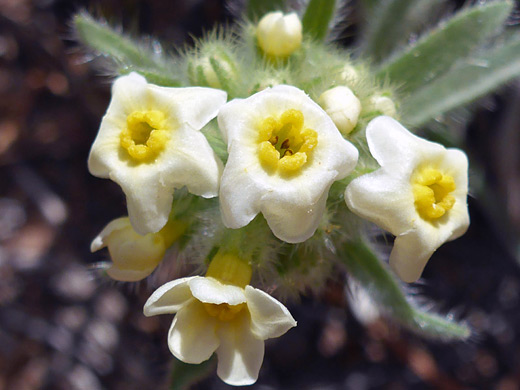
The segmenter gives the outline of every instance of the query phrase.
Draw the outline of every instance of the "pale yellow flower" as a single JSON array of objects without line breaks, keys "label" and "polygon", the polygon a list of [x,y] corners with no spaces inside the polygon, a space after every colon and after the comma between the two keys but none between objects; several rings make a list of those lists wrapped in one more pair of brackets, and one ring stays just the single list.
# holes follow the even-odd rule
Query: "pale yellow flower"
[{"label": "pale yellow flower", "polygon": [[345,178],[357,164],[358,152],[354,146],[343,138],[328,115],[302,91],[292,86],[281,85],[260,92],[246,99],[236,99],[223,106],[218,117],[219,126],[228,145],[229,157],[222,176],[219,199],[224,223],[228,228],[239,228],[248,224],[258,213],[262,213],[275,236],[284,241],[291,243],[303,242],[314,234],[323,215],[330,187],[334,181]]},{"label": "pale yellow flower", "polygon": [[176,313],[168,335],[168,343],[171,353],[185,363],[198,364],[208,359],[215,352],[218,358],[217,374],[225,382],[231,385],[250,385],[257,380],[264,354],[264,340],[281,336],[292,327],[296,326],[296,322],[285,306],[266,293],[249,285],[252,269],[233,255],[218,253],[212,261],[206,277],[197,276],[183,278],[167,283],[154,292],[145,304],[144,313],[147,316],[170,313]]},{"label": "pale yellow flower", "polygon": [[166,224],[171,208],[174,189],[186,186],[191,193],[204,197],[213,197],[217,196],[222,164],[211,148],[200,129],[216,116],[219,109],[226,101],[226,92],[214,89],[197,87],[183,88],[169,88],[148,84],[142,76],[134,73],[120,77],[114,82],[111,101],[91,150],[88,163],[90,172],[95,176],[111,179],[119,184],[126,195],[129,218],[135,230],[141,234],[159,231]]},{"label": "pale yellow flower", "polygon": [[371,121],[367,127],[366,134],[370,152],[382,168],[353,180],[348,186],[345,192],[345,199],[348,206],[354,213],[373,222],[396,236],[394,246],[390,256],[390,264],[400,278],[407,282],[414,282],[419,278],[428,260],[437,248],[445,242],[458,238],[466,231],[469,225],[469,217],[467,207],[468,179],[468,161],[466,155],[458,149],[446,149],[442,145],[425,140],[412,134],[394,119],[382,116]]},{"label": "pale yellow flower", "polygon": [[184,232],[186,227],[183,222],[173,220],[168,222],[162,230],[156,233],[150,233],[143,235],[138,234],[133,228],[128,217],[121,217],[110,222],[91,243],[91,251],[94,252],[108,246],[108,248],[112,262],[110,266],[106,271],[111,278],[120,281],[137,281],[146,277],[151,274],[164,257],[165,252],[172,243],[178,239],[180,235]]}]

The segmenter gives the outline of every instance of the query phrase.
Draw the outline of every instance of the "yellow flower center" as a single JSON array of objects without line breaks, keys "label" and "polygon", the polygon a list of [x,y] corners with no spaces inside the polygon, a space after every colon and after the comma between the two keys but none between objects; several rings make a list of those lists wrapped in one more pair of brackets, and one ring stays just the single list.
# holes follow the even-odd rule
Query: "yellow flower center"
[{"label": "yellow flower center", "polygon": [[263,120],[259,127],[259,158],[263,166],[267,169],[272,172],[278,171],[283,174],[290,174],[297,173],[308,160],[312,151],[318,145],[318,136],[316,131],[304,127],[304,117],[301,111],[294,109],[289,109],[282,114],[279,118],[269,117]]},{"label": "yellow flower center", "polygon": [[202,303],[206,311],[210,316],[215,317],[222,321],[229,321],[235,318],[236,315],[246,307],[246,303],[242,303],[237,305],[231,305],[224,303],[220,304]]},{"label": "yellow flower center", "polygon": [[165,147],[166,143],[169,139],[169,133],[165,126],[165,116],[163,112],[151,110],[153,111],[133,111],[127,118],[127,125],[120,134],[120,144],[128,153],[135,162],[150,162],[154,160]]},{"label": "yellow flower center", "polygon": [[415,201],[415,206],[417,211],[422,218],[427,221],[432,222],[444,216],[453,206],[455,202],[455,198],[451,194],[456,188],[454,180],[452,176],[444,174],[437,169],[428,166],[417,169],[412,176],[413,193]]}]

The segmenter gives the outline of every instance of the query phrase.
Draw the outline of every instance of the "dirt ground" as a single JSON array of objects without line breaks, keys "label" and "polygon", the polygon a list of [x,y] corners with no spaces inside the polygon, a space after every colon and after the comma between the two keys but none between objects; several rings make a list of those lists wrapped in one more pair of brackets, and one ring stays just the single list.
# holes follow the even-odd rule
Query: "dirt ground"
[{"label": "dirt ground", "polygon": [[[216,23],[232,20],[221,1],[136,1],[0,0],[0,390],[101,390],[166,389],[172,358],[165,343],[171,316],[144,318],[141,308],[157,280],[130,286],[100,280],[92,269],[96,262],[106,259],[107,253],[90,254],[89,243],[109,220],[125,214],[124,199],[118,185],[89,175],[86,164],[88,152],[108,103],[110,80],[96,73],[96,67],[71,39],[70,18],[77,10],[86,9],[109,16],[129,29],[157,36],[173,45],[181,45]],[[520,272],[511,238],[517,236],[520,217],[519,182],[520,87],[517,81],[483,102],[464,134],[473,165],[470,210],[472,224],[466,236],[441,248],[430,261],[422,282],[413,288],[434,303],[433,309],[466,320],[476,333],[468,342],[450,343],[424,340],[382,319],[362,326],[351,312],[341,284],[332,283],[322,297],[303,297],[301,303],[288,305],[299,325],[281,338],[268,342],[264,365],[254,389],[395,390],[418,389],[486,389],[509,390],[520,389]],[[193,389],[229,389],[213,374]],[[506,225],[506,215],[513,223]]]}]

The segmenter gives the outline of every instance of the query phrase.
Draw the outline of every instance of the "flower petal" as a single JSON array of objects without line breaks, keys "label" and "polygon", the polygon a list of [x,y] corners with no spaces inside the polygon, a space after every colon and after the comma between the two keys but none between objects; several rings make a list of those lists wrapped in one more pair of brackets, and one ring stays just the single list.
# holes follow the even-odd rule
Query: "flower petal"
[{"label": "flower petal", "polygon": [[171,112],[176,121],[180,125],[187,124],[194,130],[199,130],[218,114],[220,107],[226,103],[227,97],[227,93],[221,90],[203,87],[173,88],[163,87],[150,84],[149,89],[154,95],[156,104],[161,108],[167,111]]},{"label": "flower petal", "polygon": [[181,309],[191,299],[193,299],[188,283],[189,281],[200,277],[194,276],[196,277],[187,277],[174,280],[165,284],[157,289],[148,299],[144,306],[144,316],[151,316],[160,314],[175,313]]},{"label": "flower petal", "polygon": [[262,340],[278,337],[284,334],[291,328],[296,326],[296,322],[286,307],[268,294],[258,289],[252,287],[248,285],[245,289],[245,293],[247,300],[247,304],[251,317],[251,330],[254,336]]},{"label": "flower petal", "polygon": [[386,116],[381,116],[372,120],[368,125],[366,131],[366,135],[371,154],[381,166],[386,168],[389,172],[393,172],[397,175],[409,173],[414,169],[420,159],[424,159],[427,155],[433,158],[436,156],[442,156],[446,150],[442,145],[423,139],[414,135],[393,118]]},{"label": "flower petal", "polygon": [[260,212],[260,202],[262,195],[269,191],[267,184],[253,179],[257,176],[262,174],[257,163],[248,158],[247,154],[245,157],[243,151],[239,143],[230,147],[231,152],[228,159],[221,181],[220,192],[219,196],[222,219],[225,226],[229,228],[236,229],[245,226],[254,219],[256,215]]},{"label": "flower petal", "polygon": [[194,364],[199,364],[210,358],[213,353],[219,347],[220,341],[216,334],[217,322],[214,318],[208,315],[203,306],[199,301],[195,300],[182,308],[176,315],[170,329],[168,336],[168,346],[173,355],[185,363]]},{"label": "flower petal", "polygon": [[193,296],[200,301],[205,303],[220,304],[225,303],[231,305],[237,305],[246,302],[244,291],[242,288],[231,285],[221,283],[215,279],[210,277],[201,277],[197,278],[192,278],[189,282],[189,287]]},{"label": "flower petal", "polygon": [[117,169],[111,172],[110,178],[120,185],[126,196],[127,207],[130,220],[135,231],[141,234],[146,234],[152,232],[157,232],[167,223],[172,206],[174,188],[159,180],[158,178],[162,167],[154,165],[149,166],[145,165],[140,165],[129,169]]},{"label": "flower petal", "polygon": [[399,235],[412,229],[415,220],[419,218],[415,209],[412,188],[409,182],[402,178],[387,173],[386,169],[378,169],[380,170],[364,175],[353,180],[347,187],[345,191],[345,201],[350,210],[356,214],[374,223],[395,235]]},{"label": "flower petal", "polygon": [[188,127],[184,127],[176,130],[172,135],[172,146],[170,152],[161,156],[159,162],[164,168],[159,179],[166,187],[179,188],[186,185],[190,193],[207,198],[217,197],[220,180],[223,169],[223,164],[214,152],[203,134]]},{"label": "flower petal", "polygon": [[108,223],[98,235],[94,239],[91,244],[90,248],[91,252],[95,252],[107,246],[106,238],[113,232],[118,230],[127,228],[129,224],[128,217],[120,217]]},{"label": "flower petal", "polygon": [[[263,199],[262,212],[270,228],[275,236],[281,240],[290,243],[297,243],[305,241],[312,236],[318,227],[324,212],[328,195],[328,191],[332,183],[332,179],[330,184],[326,186],[318,199],[312,199],[309,192],[313,192],[318,187],[313,187],[312,184],[304,187],[299,185],[302,191],[298,192],[293,190],[288,193],[282,191],[266,194]],[[325,172],[320,178],[327,178]]]},{"label": "flower petal", "polygon": [[217,375],[226,383],[235,386],[243,386],[253,384],[257,379],[263,361],[264,353],[264,342],[252,335],[249,325],[249,319],[247,315],[242,315],[234,321],[222,323],[218,331],[218,335],[220,339],[220,345],[216,351],[218,358]]},{"label": "flower petal", "polygon": [[427,262],[434,252],[442,243],[436,244],[437,240],[428,240],[418,231],[414,231],[396,237],[390,257],[390,265],[402,281],[409,283],[415,282],[420,277]]}]

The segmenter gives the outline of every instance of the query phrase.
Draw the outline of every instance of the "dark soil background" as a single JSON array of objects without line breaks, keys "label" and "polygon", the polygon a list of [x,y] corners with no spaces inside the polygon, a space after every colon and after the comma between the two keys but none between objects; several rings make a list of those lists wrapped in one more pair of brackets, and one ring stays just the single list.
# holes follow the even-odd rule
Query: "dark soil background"
[{"label": "dark soil background", "polygon": [[[154,35],[173,46],[191,42],[190,35],[198,36],[216,23],[233,21],[222,1],[54,0],[0,0],[0,390],[100,390],[166,389],[172,358],[165,343],[171,316],[144,318],[141,308],[153,287],[146,283],[131,286],[99,280],[90,269],[93,263],[106,259],[106,253],[90,254],[89,243],[108,221],[125,213],[124,199],[118,185],[89,176],[86,164],[88,152],[108,103],[110,80],[100,75],[71,38],[70,17],[82,8],[108,17],[129,30]],[[332,283],[322,297],[303,297],[301,304],[288,305],[299,325],[281,338],[267,343],[267,355],[255,389],[393,389],[488,389],[511,390],[520,389],[520,273],[511,239],[517,236],[520,217],[519,187],[520,88],[517,81],[482,103],[465,135],[473,166],[472,182],[476,189],[470,203],[472,224],[466,236],[441,248],[427,266],[423,282],[413,289],[433,301],[435,310],[463,318],[475,329],[475,336],[468,342],[448,343],[424,340],[381,318],[362,326],[351,312],[342,286]],[[200,389],[229,389],[214,374],[193,388]]]}]

